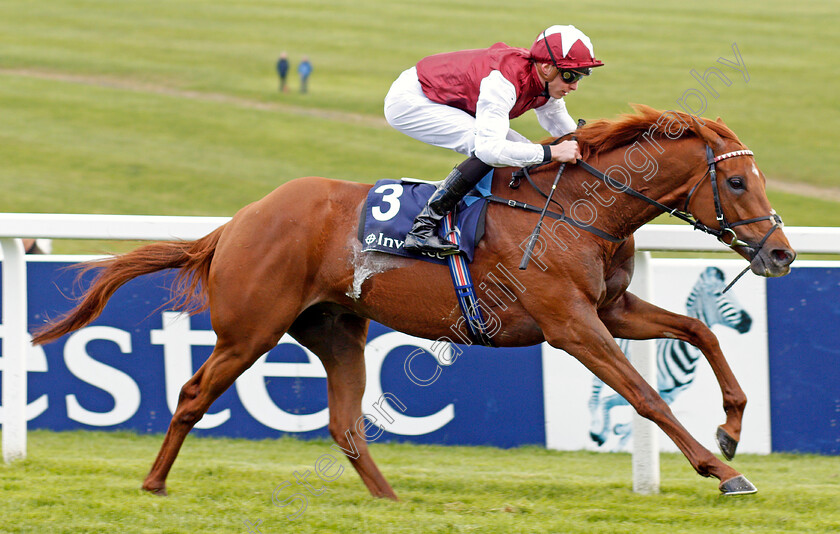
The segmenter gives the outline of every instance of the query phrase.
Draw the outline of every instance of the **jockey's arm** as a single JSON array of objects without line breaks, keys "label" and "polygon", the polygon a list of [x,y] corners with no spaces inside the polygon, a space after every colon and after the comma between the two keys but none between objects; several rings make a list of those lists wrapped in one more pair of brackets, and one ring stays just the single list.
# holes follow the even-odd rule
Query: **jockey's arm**
[{"label": "jockey's arm", "polygon": [[[479,95],[476,106],[475,139],[475,155],[486,164],[493,166],[509,166],[522,167],[536,164],[546,161],[546,150],[543,146],[529,142],[516,133],[511,134],[509,114],[516,101],[516,91],[512,83],[503,77],[499,71],[493,71],[481,82]],[[569,141],[550,147],[550,159],[561,161],[573,161],[577,151],[576,143]]]},{"label": "jockey's arm", "polygon": [[[554,137],[560,137],[573,131],[577,128],[577,124],[567,111],[565,101],[561,99],[550,98],[546,104],[534,110],[537,116],[540,125]],[[552,155],[553,160],[560,161],[575,162],[581,155],[579,149],[575,141],[565,141],[551,147]]]},{"label": "jockey's arm", "polygon": [[550,98],[546,104],[534,110],[537,116],[540,125],[554,137],[560,137],[575,130],[577,126],[574,120],[567,111],[565,101],[561,99]]}]

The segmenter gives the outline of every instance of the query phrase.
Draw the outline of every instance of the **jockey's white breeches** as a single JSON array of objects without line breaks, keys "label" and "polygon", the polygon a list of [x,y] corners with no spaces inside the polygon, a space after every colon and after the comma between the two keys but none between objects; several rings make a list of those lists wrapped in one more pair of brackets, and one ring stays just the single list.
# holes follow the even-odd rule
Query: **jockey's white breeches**
[{"label": "jockey's white breeches", "polygon": [[[417,75],[416,67],[412,67],[402,73],[392,85],[385,98],[384,113],[389,124],[399,131],[411,137],[428,144],[453,150],[466,156],[472,155],[475,151],[476,119],[462,110],[432,101],[424,94]],[[530,143],[528,139],[512,129],[508,129],[507,140]]]}]

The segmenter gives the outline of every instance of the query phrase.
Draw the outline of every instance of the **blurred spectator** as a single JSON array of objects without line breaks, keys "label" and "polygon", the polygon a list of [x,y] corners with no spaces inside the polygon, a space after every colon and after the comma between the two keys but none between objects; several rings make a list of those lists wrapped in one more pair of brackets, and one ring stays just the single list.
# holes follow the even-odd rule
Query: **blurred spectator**
[{"label": "blurred spectator", "polygon": [[302,60],[298,67],[298,72],[301,78],[301,93],[307,93],[307,86],[308,78],[312,72],[313,68],[311,64],[308,59],[308,56],[303,56]]},{"label": "blurred spectator", "polygon": [[22,241],[26,254],[50,254],[52,250],[52,240],[48,239],[23,239]]},{"label": "blurred spectator", "polygon": [[287,54],[284,50],[281,54],[277,62],[276,67],[279,79],[279,91],[283,92],[287,91],[286,82],[287,76],[289,69],[289,62],[287,56]]}]

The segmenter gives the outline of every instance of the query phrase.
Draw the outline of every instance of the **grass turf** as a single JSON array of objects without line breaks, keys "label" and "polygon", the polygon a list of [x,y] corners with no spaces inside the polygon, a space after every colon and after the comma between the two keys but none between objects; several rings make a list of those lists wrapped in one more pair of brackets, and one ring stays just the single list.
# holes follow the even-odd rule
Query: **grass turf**
[{"label": "grass turf", "polygon": [[309,495],[307,509],[295,520],[285,519],[297,509],[295,504],[282,509],[272,504],[272,491],[286,480],[298,490],[286,487],[277,494],[283,498],[302,488],[295,484],[294,472],[304,473],[322,454],[337,454],[327,441],[301,441],[290,438],[260,441],[189,437],[169,478],[169,498],[148,495],[138,489],[161,443],[161,436],[124,433],[32,431],[30,435],[28,460],[0,467],[2,532],[72,533],[83,532],[151,533],[248,532],[247,520],[265,534],[279,532],[396,532],[562,532],[566,533],[705,532],[835,532],[840,522],[840,458],[808,455],[742,455],[732,463],[758,486],[759,494],[740,497],[720,497],[714,480],[698,477],[680,454],[662,454],[662,491],[657,497],[632,494],[630,458],[627,454],[548,451],[534,446],[507,450],[485,447],[456,447],[385,444],[372,444],[372,453],[402,501],[395,502],[371,498],[347,460],[340,459],[344,470],[335,481],[324,484],[312,476],[308,479],[316,490],[325,484],[327,491],[317,496]]}]

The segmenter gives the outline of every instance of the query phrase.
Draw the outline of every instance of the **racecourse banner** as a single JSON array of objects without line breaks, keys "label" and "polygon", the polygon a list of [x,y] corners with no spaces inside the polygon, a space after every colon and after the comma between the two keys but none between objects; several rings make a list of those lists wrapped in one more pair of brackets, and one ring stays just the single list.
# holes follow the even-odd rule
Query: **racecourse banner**
[{"label": "racecourse banner", "polygon": [[[402,334],[372,322],[366,349],[367,387],[363,403],[369,440],[510,447],[534,443],[557,449],[627,450],[632,442],[631,407],[569,355],[546,345],[514,349],[455,346],[433,348],[433,342]],[[748,275],[725,294],[720,291],[745,265],[736,260],[653,260],[654,304],[699,319],[711,327],[749,400],[739,452],[797,451],[840,454],[837,412],[840,408],[840,337],[835,326],[840,318],[840,264],[798,262],[788,277],[770,280]],[[165,309],[174,275],[173,271],[138,278],[116,292],[102,316],[91,325],[46,346],[31,348],[28,355],[29,428],[130,430],[140,433],[165,433],[181,387],[211,353],[215,338],[207,312],[192,317]],[[286,335],[277,347],[259,359],[212,407],[196,427],[196,434],[262,439],[292,434],[306,438],[329,436],[325,372],[318,358]],[[714,450],[714,429],[724,421],[720,391],[711,369],[699,351],[675,339],[657,341],[657,389],[686,428],[707,447]],[[35,326],[68,310],[73,303],[67,296],[79,293],[74,271],[65,269],[80,258],[58,257],[28,258],[29,324]],[[659,439],[663,450],[677,450],[664,435]],[[633,343],[618,340],[625,353],[633,350]],[[91,279],[88,274],[80,282],[84,288]]]},{"label": "racecourse banner", "polygon": [[[739,444],[738,452],[767,453],[771,451],[769,378],[768,373],[766,290],[765,280],[755,276],[744,277],[726,293],[721,292],[744,266],[738,261],[709,262],[662,259],[653,262],[653,303],[668,310],[700,319],[715,333],[730,366],[749,400],[743,423],[742,440]],[[631,451],[633,409],[618,395],[575,360],[560,350],[545,346],[544,351],[544,389],[552,382],[562,398],[546,397],[547,445],[551,448],[570,450],[582,449],[612,451]],[[657,381],[656,388],[686,429],[708,449],[716,452],[715,429],[725,421],[720,388],[711,369],[698,349],[684,342],[673,339],[656,340]],[[660,431],[660,450],[677,452],[677,447]],[[628,356],[634,344],[621,340],[620,345]]]}]

